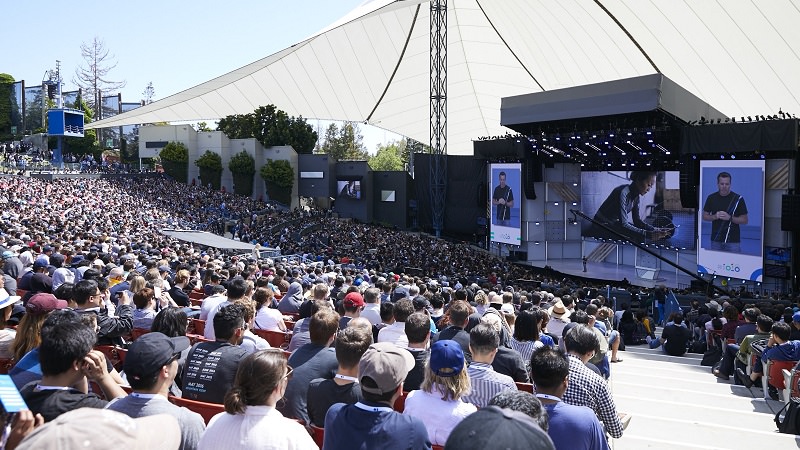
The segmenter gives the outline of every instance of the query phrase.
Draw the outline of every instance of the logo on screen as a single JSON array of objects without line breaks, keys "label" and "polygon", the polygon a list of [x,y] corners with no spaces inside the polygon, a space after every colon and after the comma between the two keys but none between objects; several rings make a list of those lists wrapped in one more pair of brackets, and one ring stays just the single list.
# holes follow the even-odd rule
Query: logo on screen
[{"label": "logo on screen", "polygon": [[722,263],[717,266],[717,269],[720,270],[728,272],[734,272],[739,273],[741,270],[740,266],[734,263]]}]

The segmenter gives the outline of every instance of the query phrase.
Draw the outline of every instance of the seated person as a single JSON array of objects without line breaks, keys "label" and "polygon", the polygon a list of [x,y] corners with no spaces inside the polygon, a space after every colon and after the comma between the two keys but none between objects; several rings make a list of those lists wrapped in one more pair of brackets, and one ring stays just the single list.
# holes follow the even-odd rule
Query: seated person
[{"label": "seated person", "polygon": [[312,424],[319,427],[324,427],[325,416],[329,408],[335,403],[354,404],[362,399],[361,388],[357,381],[358,371],[358,365],[361,357],[372,343],[371,327],[368,331],[359,328],[349,327],[341,331],[338,335],[335,342],[336,356],[338,363],[337,373],[333,379],[325,378],[317,378],[311,381],[307,395],[307,411]]},{"label": "seated person", "polygon": [[42,381],[29,383],[21,389],[20,393],[32,412],[41,414],[48,423],[63,413],[82,407],[104,408],[108,402],[99,398],[96,394],[88,394],[88,380],[98,383],[107,398],[124,397],[125,393],[108,373],[105,358],[102,352],[92,349],[96,342],[97,337],[94,330],[83,324],[77,314],[73,314],[73,319],[64,321],[54,326],[46,326],[42,328],[42,342],[39,348],[39,354],[42,373]]},{"label": "seated person", "polygon": [[784,322],[775,322],[772,326],[772,332],[765,349],[761,356],[760,360],[756,362],[751,373],[748,377],[741,369],[737,369],[737,374],[746,387],[751,388],[754,381],[763,375],[763,364],[769,360],[780,361],[800,361],[800,341],[790,341],[789,339],[791,332],[790,325]]},{"label": "seated person", "polygon": [[533,380],[536,386],[537,395],[547,412],[549,423],[548,432],[557,449],[580,449],[607,450],[609,447],[603,427],[594,412],[589,407],[571,405],[561,401],[569,383],[569,361],[562,353],[549,347],[545,347],[535,352],[532,357],[531,366]]},{"label": "seated person", "polygon": [[488,406],[471,415],[459,423],[452,432],[446,443],[445,448],[463,450],[510,449],[543,450],[556,450],[554,443],[543,429],[530,417],[521,412],[510,409],[503,409],[496,406]]},{"label": "seated person", "polygon": [[419,313],[415,312],[406,319],[405,326],[405,330],[409,343],[407,350],[410,352],[415,361],[415,366],[408,374],[403,385],[403,390],[407,392],[419,389],[424,377],[425,365],[430,353],[428,349],[430,340],[431,333],[428,324],[428,316],[424,313]]},{"label": "seated person", "polygon": [[247,350],[239,346],[242,342],[245,327],[244,314],[244,307],[236,303],[222,307],[215,315],[213,321],[215,332],[216,342],[198,342],[191,349],[187,357],[183,375],[182,394],[184,398],[212,403],[222,403],[226,392],[231,389],[239,362],[247,355]]},{"label": "seated person", "polygon": [[673,323],[666,326],[662,332],[662,338],[651,340],[650,344],[650,348],[655,348],[661,345],[665,353],[672,356],[681,356],[685,354],[687,349],[687,345],[692,336],[691,331],[688,330],[683,323],[683,316],[680,312],[673,315]]},{"label": "seated person", "polygon": [[331,406],[326,416],[323,448],[327,450],[348,450],[356,448],[398,450],[426,449],[430,450],[431,446],[425,426],[420,419],[394,411],[392,406],[402,393],[402,387],[406,374],[414,367],[414,359],[407,351],[389,342],[371,344],[361,359],[358,366],[359,381],[364,399],[356,404],[348,405],[340,403]]},{"label": "seated person", "polygon": [[473,358],[467,370],[470,379],[471,389],[470,393],[464,396],[464,401],[473,404],[479,408],[485,407],[495,395],[505,390],[517,390],[514,380],[509,376],[498,373],[493,369],[492,364],[499,346],[499,335],[492,326],[487,323],[480,323],[470,331],[470,348]]},{"label": "seated person", "polygon": [[458,342],[451,340],[440,340],[431,345],[431,353],[425,372],[425,377],[420,390],[410,392],[407,397],[403,414],[412,416],[422,420],[425,424],[430,441],[435,445],[444,445],[452,429],[462,420],[477,409],[474,405],[464,402],[461,398],[471,390],[470,380],[466,370],[466,364],[463,352]]},{"label": "seated person", "polygon": [[292,378],[287,384],[284,396],[284,401],[278,405],[278,409],[285,417],[299,419],[309,424],[309,419],[307,411],[307,399],[308,391],[311,381],[318,378],[330,379],[335,377],[338,366],[335,350],[330,347],[335,338],[339,322],[339,315],[328,307],[319,311],[311,317],[309,328],[311,342],[297,349],[290,357],[288,361],[294,370]]},{"label": "seated person", "polygon": [[167,400],[169,392],[178,371],[178,361],[182,352],[190,347],[189,339],[184,336],[171,338],[159,332],[151,332],[140,337],[129,346],[124,365],[124,371],[134,394],[113,400],[106,408],[123,413],[132,418],[151,416],[158,414],[167,414],[177,419],[181,429],[181,450],[191,450],[195,448],[205,429],[204,419],[199,414],[173,404]]},{"label": "seated person", "polygon": [[[737,344],[730,343],[726,345],[719,368],[713,372],[715,376],[727,380],[734,372],[736,362],[740,365],[746,367],[750,351],[750,342],[760,340],[768,340],[773,322],[771,318],[765,315],[760,315],[755,318],[756,326],[755,330],[756,334],[743,337],[741,346]],[[754,308],[750,308],[745,311],[745,319],[749,321],[747,311],[752,311]],[[740,325],[737,330],[741,329],[744,325]]]}]

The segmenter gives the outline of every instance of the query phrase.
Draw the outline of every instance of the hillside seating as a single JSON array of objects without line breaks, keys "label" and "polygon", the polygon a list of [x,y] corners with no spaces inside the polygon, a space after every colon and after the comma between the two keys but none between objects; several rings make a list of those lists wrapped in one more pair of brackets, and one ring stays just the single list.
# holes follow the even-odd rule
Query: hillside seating
[{"label": "hillside seating", "polygon": [[178,406],[186,407],[188,409],[201,415],[207,425],[213,416],[217,414],[225,411],[223,404],[210,403],[193,400],[173,396],[169,396],[168,398],[170,402]]}]

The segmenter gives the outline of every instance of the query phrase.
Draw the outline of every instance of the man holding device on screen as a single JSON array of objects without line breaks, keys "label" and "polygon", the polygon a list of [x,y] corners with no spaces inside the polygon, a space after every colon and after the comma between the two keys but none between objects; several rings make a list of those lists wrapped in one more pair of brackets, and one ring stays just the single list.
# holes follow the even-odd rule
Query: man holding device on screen
[{"label": "man holding device on screen", "polygon": [[718,191],[708,196],[703,207],[703,220],[712,222],[710,250],[733,252],[740,252],[740,225],[748,224],[748,211],[744,200],[742,196],[731,191],[731,174],[727,172],[720,172],[717,177],[717,183]]},{"label": "man holding device on screen", "polygon": [[499,185],[495,187],[492,198],[492,205],[496,205],[496,224],[502,226],[510,226],[511,210],[514,204],[514,199],[512,190],[506,183],[506,173],[501,171],[498,176],[499,180]]}]

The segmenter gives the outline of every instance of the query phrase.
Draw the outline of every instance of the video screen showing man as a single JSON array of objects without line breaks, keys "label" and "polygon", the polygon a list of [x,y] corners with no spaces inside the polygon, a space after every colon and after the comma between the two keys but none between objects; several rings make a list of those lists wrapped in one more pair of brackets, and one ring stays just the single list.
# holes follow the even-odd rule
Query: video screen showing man
[{"label": "video screen showing man", "polygon": [[674,228],[662,228],[651,225],[642,220],[640,212],[640,198],[651,190],[656,182],[656,171],[634,171],[629,174],[630,184],[620,185],[613,189],[597,211],[594,217],[595,221],[607,228],[594,224],[592,225],[589,235],[599,237],[614,239],[620,239],[619,235],[612,233],[608,229],[615,231],[633,242],[654,241],[668,237],[674,232]]},{"label": "video screen showing man", "polygon": [[718,191],[708,196],[704,204],[702,217],[704,221],[710,221],[712,226],[711,235],[710,250],[741,253],[741,245],[740,225],[748,225],[748,211],[744,198],[731,190],[732,175],[727,172],[720,172],[717,176],[717,185]]},{"label": "video screen showing man", "polygon": [[499,185],[495,187],[492,197],[492,205],[496,205],[496,224],[502,226],[511,226],[511,209],[514,205],[514,197],[511,187],[506,184],[507,174],[503,171],[501,171],[498,176]]},{"label": "video screen showing man", "polygon": [[360,181],[350,180],[352,181],[339,181],[339,196],[354,199],[361,199]]}]

